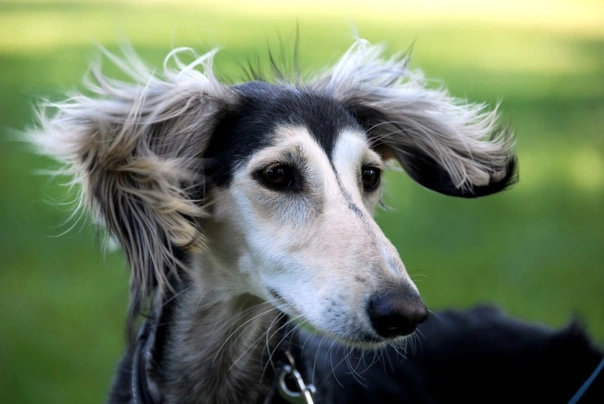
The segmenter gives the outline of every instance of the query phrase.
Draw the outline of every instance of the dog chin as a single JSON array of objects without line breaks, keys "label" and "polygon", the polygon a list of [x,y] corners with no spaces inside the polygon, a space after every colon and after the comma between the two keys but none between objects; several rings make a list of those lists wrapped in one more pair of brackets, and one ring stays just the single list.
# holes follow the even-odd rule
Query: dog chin
[{"label": "dog chin", "polygon": [[337,335],[332,332],[315,327],[307,321],[303,320],[297,320],[293,322],[297,330],[305,334],[309,334],[315,337],[336,342],[341,345],[352,348],[356,348],[364,350],[378,350],[394,344],[398,344],[404,341],[412,335],[402,336],[394,338],[384,338],[370,334],[372,333],[358,331],[356,335],[348,336]]},{"label": "dog chin", "polygon": [[345,339],[336,337],[332,338],[343,345],[353,348],[356,348],[364,350],[378,350],[394,344],[395,345],[405,340],[407,336],[392,338],[394,339],[387,339],[379,337],[374,337],[372,336],[367,338],[361,339]]}]

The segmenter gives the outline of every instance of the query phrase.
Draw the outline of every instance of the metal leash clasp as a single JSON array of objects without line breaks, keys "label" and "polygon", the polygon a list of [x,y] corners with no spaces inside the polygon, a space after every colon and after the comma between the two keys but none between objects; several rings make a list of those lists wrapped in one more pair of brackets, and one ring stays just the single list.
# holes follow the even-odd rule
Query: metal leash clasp
[{"label": "metal leash clasp", "polygon": [[[296,368],[294,359],[290,352],[286,350],[285,354],[289,363],[285,365],[279,379],[279,388],[278,388],[280,396],[291,404],[314,404],[315,402],[313,396],[316,390],[312,384],[307,384],[305,383],[301,374]],[[299,391],[292,391],[287,384],[288,379],[294,382]]]}]

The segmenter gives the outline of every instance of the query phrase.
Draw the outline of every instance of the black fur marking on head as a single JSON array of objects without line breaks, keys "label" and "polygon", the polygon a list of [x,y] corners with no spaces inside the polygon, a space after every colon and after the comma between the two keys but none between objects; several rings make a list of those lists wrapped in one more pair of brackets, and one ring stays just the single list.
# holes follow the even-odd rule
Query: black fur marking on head
[{"label": "black fur marking on head", "polygon": [[364,222],[367,222],[362,211],[354,202],[352,197],[345,188],[341,182],[336,170],[334,169],[335,174],[336,172],[336,177],[338,185],[343,196],[348,205],[348,208],[360,219]]},{"label": "black fur marking on head", "polygon": [[271,144],[275,140],[273,136],[278,125],[305,126],[317,142],[325,151],[330,159],[339,133],[345,129],[359,128],[358,124],[351,114],[338,103],[330,98],[290,87],[279,86],[257,81],[234,86],[241,98],[239,104],[222,119],[217,128],[205,156],[208,162],[207,173],[212,181],[219,186],[227,186],[232,178],[234,168],[241,162],[246,160],[256,151]]}]

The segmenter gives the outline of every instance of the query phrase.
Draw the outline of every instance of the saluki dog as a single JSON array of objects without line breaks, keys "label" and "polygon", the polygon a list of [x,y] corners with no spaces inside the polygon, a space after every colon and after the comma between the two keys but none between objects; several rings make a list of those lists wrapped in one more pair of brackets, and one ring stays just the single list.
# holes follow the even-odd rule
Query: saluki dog
[{"label": "saluki dog", "polygon": [[106,54],[130,79],[110,79],[94,65],[84,92],[40,108],[37,128],[30,137],[41,151],[58,159],[81,191],[80,203],[122,248],[132,271],[128,324],[129,342],[109,395],[109,403],[420,403],[567,402],[590,376],[592,380],[581,399],[594,402],[603,396],[602,376],[593,373],[604,356],[576,321],[561,331],[516,320],[491,307],[429,313],[397,252],[371,216],[381,204],[382,174],[389,167],[400,167],[419,185],[448,196],[473,198],[501,192],[517,179],[512,131],[498,124],[498,110],[452,98],[444,88],[429,88],[420,71],[408,68],[408,55],[385,57],[385,48],[359,39],[331,67],[312,75],[289,74],[274,64],[269,78],[257,68],[249,68],[250,81],[227,85],[213,73],[214,51],[182,61],[191,50],[179,48],[169,54],[161,72],[155,74],[130,50],[119,56]]}]

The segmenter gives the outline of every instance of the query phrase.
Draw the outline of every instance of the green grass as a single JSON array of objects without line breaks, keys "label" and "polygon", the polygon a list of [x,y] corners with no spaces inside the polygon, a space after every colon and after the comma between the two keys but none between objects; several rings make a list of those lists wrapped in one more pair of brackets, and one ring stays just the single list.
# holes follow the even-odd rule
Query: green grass
[{"label": "green grass", "polygon": [[564,1],[552,2],[551,13],[538,20],[536,10],[515,22],[509,12],[483,11],[447,19],[443,10],[432,19],[430,10],[400,7],[390,13],[352,7],[349,15],[332,6],[323,16],[317,2],[270,11],[266,0],[257,6],[219,7],[217,2],[178,2],[174,5],[139,2],[0,2],[0,125],[3,131],[0,146],[0,395],[6,403],[97,403],[104,400],[116,364],[123,348],[123,327],[129,278],[120,252],[105,255],[90,224],[67,222],[70,206],[56,206],[48,201],[64,201],[65,188],[34,171],[49,167],[48,159],[28,153],[26,145],[11,140],[32,123],[31,105],[41,96],[60,100],[61,94],[79,85],[90,59],[96,56],[95,41],[114,50],[121,39],[127,36],[145,59],[158,67],[172,46],[193,46],[201,50],[221,45],[215,68],[227,77],[236,77],[240,65],[264,53],[268,44],[278,45],[278,35],[292,39],[298,23],[301,35],[301,61],[306,68],[321,67],[345,50],[351,41],[350,16],[361,36],[376,42],[385,41],[392,50],[404,50],[414,44],[413,67],[421,67],[428,77],[441,79],[454,95],[495,105],[500,100],[503,119],[517,130],[521,182],[509,191],[484,199],[467,201],[448,198],[424,190],[400,173],[389,173],[386,200],[393,210],[378,213],[378,219],[402,256],[430,308],[465,307],[481,302],[497,303],[516,316],[562,327],[575,313],[584,320],[591,335],[604,344],[604,30],[594,23],[594,13],[604,16],[604,4],[584,1],[576,12],[564,13]]}]

